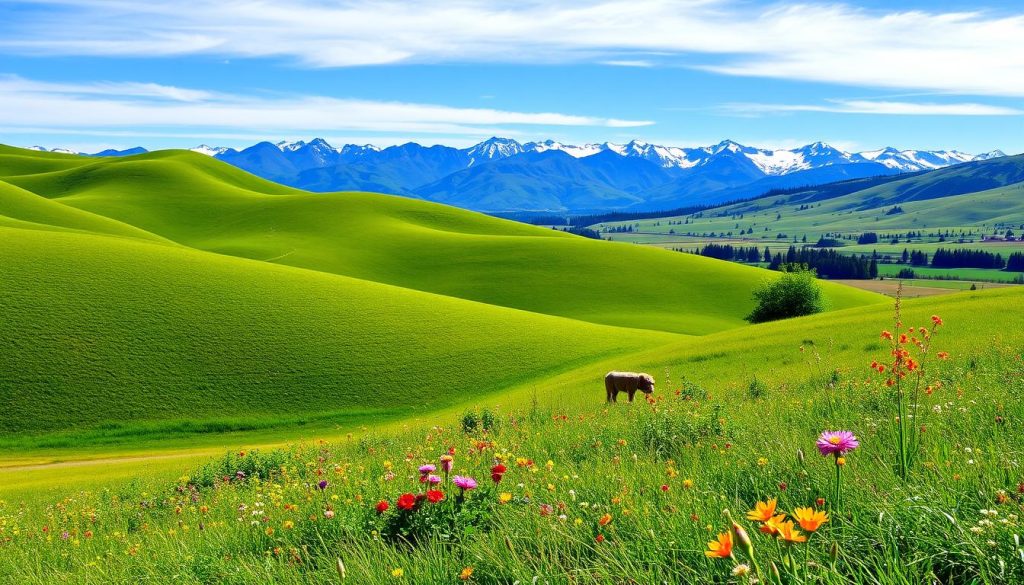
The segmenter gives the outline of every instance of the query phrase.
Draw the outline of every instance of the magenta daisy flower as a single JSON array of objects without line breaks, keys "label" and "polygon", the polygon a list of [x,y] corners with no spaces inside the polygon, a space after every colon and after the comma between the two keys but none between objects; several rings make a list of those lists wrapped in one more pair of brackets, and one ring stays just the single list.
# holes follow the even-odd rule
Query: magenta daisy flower
[{"label": "magenta daisy flower", "polygon": [[822,455],[827,456],[831,455],[840,456],[859,447],[859,442],[851,431],[824,431],[817,440],[816,445]]},{"label": "magenta daisy flower", "polygon": [[419,472],[424,475],[432,473],[436,471],[436,467],[431,464],[426,464],[419,467]]},{"label": "magenta daisy flower", "polygon": [[475,479],[467,476],[462,476],[456,475],[452,477],[452,482],[458,487],[466,491],[474,489],[477,487],[477,483]]}]

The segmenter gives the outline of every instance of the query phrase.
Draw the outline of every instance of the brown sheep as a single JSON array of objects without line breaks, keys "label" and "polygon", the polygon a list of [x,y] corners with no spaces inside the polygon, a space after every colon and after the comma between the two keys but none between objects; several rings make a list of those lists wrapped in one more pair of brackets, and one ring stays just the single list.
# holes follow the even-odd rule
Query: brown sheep
[{"label": "brown sheep", "polygon": [[641,373],[613,371],[606,374],[605,378],[606,396],[607,402],[617,402],[616,398],[619,392],[626,392],[628,395],[629,402],[633,402],[634,396],[637,390],[649,394],[653,393],[655,384],[654,378],[646,373]]}]

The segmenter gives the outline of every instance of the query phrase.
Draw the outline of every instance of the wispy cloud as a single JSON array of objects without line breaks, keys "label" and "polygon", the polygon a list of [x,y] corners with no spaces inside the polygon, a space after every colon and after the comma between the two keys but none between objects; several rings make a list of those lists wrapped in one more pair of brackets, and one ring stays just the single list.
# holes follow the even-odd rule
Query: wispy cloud
[{"label": "wispy cloud", "polygon": [[[869,9],[833,2],[774,3],[765,5],[738,0],[589,0],[519,0],[515,2],[426,0],[419,2],[348,0],[328,3],[316,0],[195,0],[186,6],[167,0],[11,0],[7,21],[0,24],[0,52],[40,55],[83,55],[152,56],[206,54],[235,58],[282,56],[316,68],[398,63],[475,62],[553,63],[581,61],[624,65],[644,62],[637,54],[658,55],[658,63],[692,66],[727,75],[772,77],[873,87],[902,88],[981,95],[1024,96],[1024,14]],[[44,9],[17,11],[19,4],[46,5]]]},{"label": "wispy cloud", "polygon": [[1013,116],[1024,115],[1024,110],[1016,108],[977,103],[922,103],[895,101],[858,100],[833,100],[825,104],[780,104],[758,103],[731,103],[720,106],[719,111],[740,115],[782,114],[804,112],[915,116]]},{"label": "wispy cloud", "polygon": [[39,82],[14,76],[0,76],[0,127],[34,129],[44,128],[68,130],[102,128],[112,132],[122,128],[138,133],[142,127],[162,134],[174,128],[200,130],[203,135],[213,135],[226,130],[250,134],[258,132],[289,133],[347,131],[463,135],[516,134],[515,127],[637,127],[651,125],[651,121],[617,119],[549,112],[522,112],[482,108],[457,108],[442,105],[338,98],[312,95],[257,97],[212,92],[144,83],[99,83],[77,84]]}]

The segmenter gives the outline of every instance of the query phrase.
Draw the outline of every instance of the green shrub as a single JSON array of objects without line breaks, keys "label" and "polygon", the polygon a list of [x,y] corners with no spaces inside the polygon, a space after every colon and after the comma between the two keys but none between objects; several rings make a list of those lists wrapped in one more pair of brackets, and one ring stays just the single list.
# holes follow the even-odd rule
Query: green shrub
[{"label": "green shrub", "polygon": [[748,386],[748,395],[751,399],[755,400],[766,397],[768,394],[768,386],[762,381],[755,376]]},{"label": "green shrub", "polygon": [[468,410],[463,415],[461,421],[461,425],[463,432],[468,434],[476,431],[480,425],[480,419],[476,412],[472,410]]},{"label": "green shrub", "polygon": [[817,282],[813,271],[805,270],[798,270],[790,272],[784,272],[778,279],[764,282],[754,290],[753,295],[758,302],[757,307],[745,318],[752,323],[758,323],[813,314],[824,310],[824,302],[820,286]]}]

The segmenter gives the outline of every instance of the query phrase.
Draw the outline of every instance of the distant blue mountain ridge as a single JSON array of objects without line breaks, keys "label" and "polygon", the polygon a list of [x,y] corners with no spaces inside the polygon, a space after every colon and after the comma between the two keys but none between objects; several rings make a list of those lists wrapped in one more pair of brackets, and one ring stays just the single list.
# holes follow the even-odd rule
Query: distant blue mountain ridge
[{"label": "distant blue mountain ridge", "polygon": [[[958,164],[1006,156],[999,150],[977,155],[960,152],[885,149],[850,153],[820,142],[793,149],[761,149],[726,140],[712,146],[688,148],[663,146],[635,140],[625,144],[604,143],[579,146],[547,141],[520,143],[511,139],[494,137],[468,148],[410,143],[385,148],[350,144],[338,148],[319,138],[306,142],[261,142],[241,150],[203,145],[191,149],[213,157],[267,179],[312,191],[322,192],[355,190],[381,192],[428,200],[484,212],[590,213],[614,210],[647,211],[711,204],[756,196],[768,191],[852,179],[938,169]],[[106,150],[90,156],[125,156],[146,151],[139,147],[126,150]]]}]

